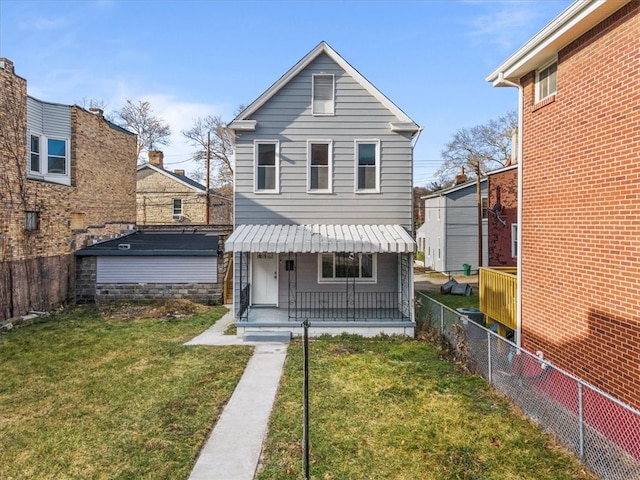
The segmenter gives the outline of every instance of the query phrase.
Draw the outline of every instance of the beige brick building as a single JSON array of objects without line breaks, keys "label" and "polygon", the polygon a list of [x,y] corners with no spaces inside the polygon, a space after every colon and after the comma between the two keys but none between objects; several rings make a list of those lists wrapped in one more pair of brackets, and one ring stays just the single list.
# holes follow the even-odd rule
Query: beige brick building
[{"label": "beige brick building", "polygon": [[232,225],[232,201],[212,191],[209,195],[209,218],[207,222],[206,193],[206,187],[186,176],[184,170],[176,170],[172,172],[164,169],[163,164],[163,154],[159,151],[150,151],[149,156],[149,163],[138,166],[137,171],[137,222],[139,226],[160,225]]},{"label": "beige brick building", "polygon": [[0,320],[20,315],[32,310],[50,310],[73,299],[75,271],[74,251],[86,245],[88,239],[116,235],[134,227],[136,215],[135,200],[136,136],[107,121],[99,110],[90,112],[75,106],[44,102],[27,95],[27,81],[16,75],[11,61],[0,57],[0,162],[3,166],[0,172]]}]

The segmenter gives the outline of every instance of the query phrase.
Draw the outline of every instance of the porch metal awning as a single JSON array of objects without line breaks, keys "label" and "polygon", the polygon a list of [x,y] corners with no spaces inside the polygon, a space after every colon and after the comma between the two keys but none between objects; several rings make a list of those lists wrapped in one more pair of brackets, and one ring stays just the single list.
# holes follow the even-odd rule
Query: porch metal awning
[{"label": "porch metal awning", "polygon": [[302,225],[239,225],[225,243],[225,250],[237,252],[286,253],[318,253],[341,252],[377,253],[411,253],[416,251],[416,244],[407,231],[401,225],[342,225],[324,224]]}]

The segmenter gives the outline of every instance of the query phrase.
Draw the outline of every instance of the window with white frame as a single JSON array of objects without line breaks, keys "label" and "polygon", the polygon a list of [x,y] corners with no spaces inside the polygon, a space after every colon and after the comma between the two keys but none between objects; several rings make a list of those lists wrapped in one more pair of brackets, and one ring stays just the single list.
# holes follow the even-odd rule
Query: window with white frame
[{"label": "window with white frame", "polygon": [[279,189],[279,145],[278,141],[257,141],[254,142],[255,166],[254,179],[254,191],[258,192],[277,193]]},{"label": "window with white frame", "polygon": [[334,115],[334,90],[334,76],[329,74],[318,74],[313,75],[312,88],[312,115]]},{"label": "window with white frame", "polygon": [[517,257],[518,243],[518,224],[512,224],[511,227],[511,256],[515,258]]},{"label": "window with white frame", "polygon": [[172,212],[174,217],[181,217],[183,214],[183,200],[179,198],[174,198],[172,201]]},{"label": "window with white frame", "polygon": [[484,196],[482,196],[481,201],[481,218],[484,220],[488,220],[488,210],[489,212],[488,205],[488,197]]},{"label": "window with white frame", "polygon": [[355,140],[356,167],[356,192],[379,192],[380,184],[380,144],[379,140]]},{"label": "window with white frame", "polygon": [[28,146],[29,146],[28,169],[28,177],[68,185],[70,185],[70,169],[69,140],[66,138],[54,138],[30,132]]},{"label": "window with white frame", "polygon": [[309,140],[307,144],[308,170],[308,192],[319,192],[330,193],[332,190],[332,164],[331,160],[332,154],[332,142],[327,140]]},{"label": "window with white frame", "polygon": [[375,282],[376,278],[377,258],[375,254],[361,253],[349,253],[338,252],[334,253],[323,253],[318,255],[319,267],[319,282],[327,282],[338,281],[346,279],[355,279],[362,282]]},{"label": "window with white frame", "polygon": [[557,61],[555,61],[542,68],[536,72],[536,102],[541,101],[555,94],[557,90]]}]

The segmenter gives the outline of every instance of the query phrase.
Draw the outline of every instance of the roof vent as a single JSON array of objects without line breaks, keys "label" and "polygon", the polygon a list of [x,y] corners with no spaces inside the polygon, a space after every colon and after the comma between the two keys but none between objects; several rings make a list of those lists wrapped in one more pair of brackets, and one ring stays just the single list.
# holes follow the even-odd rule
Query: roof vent
[{"label": "roof vent", "polygon": [[122,243],[123,244],[118,244],[118,249],[121,250],[130,250],[131,247],[130,244],[126,244]]}]

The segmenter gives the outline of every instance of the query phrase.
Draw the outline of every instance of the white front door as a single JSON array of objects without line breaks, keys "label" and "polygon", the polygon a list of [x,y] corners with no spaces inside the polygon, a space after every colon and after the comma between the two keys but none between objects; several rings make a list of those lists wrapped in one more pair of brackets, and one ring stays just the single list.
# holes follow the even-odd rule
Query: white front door
[{"label": "white front door", "polygon": [[251,289],[253,305],[272,305],[277,306],[278,302],[278,255],[274,253],[255,253],[252,259],[252,284]]}]

